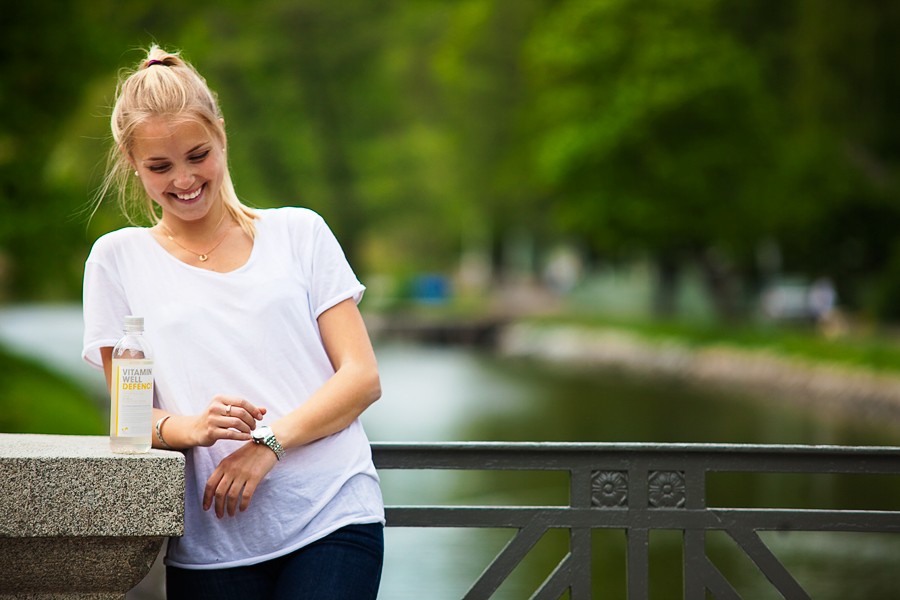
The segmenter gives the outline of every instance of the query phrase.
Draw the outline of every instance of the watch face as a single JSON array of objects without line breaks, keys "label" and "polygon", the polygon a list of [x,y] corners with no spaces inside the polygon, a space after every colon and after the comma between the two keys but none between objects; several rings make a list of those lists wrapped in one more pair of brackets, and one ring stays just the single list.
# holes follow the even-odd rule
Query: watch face
[{"label": "watch face", "polygon": [[251,436],[254,440],[259,441],[263,440],[271,434],[271,429],[267,426],[260,426],[251,432]]}]

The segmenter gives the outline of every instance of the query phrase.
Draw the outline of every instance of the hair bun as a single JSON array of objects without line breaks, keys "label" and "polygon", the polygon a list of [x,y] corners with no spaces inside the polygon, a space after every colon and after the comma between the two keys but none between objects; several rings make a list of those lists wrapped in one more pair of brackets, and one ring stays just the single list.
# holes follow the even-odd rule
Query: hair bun
[{"label": "hair bun", "polygon": [[168,67],[181,66],[184,65],[177,52],[172,53],[166,51],[156,44],[153,44],[148,51],[145,59],[138,65],[137,70],[144,70],[156,65],[160,65]]}]

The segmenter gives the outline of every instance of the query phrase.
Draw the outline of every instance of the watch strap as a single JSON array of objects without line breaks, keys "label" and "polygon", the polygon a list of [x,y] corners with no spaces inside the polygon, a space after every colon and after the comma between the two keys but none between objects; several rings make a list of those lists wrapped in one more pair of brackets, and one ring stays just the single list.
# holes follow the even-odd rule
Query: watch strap
[{"label": "watch strap", "polygon": [[275,453],[277,460],[281,460],[285,452],[283,446],[279,443],[271,429],[267,427],[264,428],[268,435],[261,437],[252,436],[253,441],[258,444],[262,444],[270,448]]},{"label": "watch strap", "polygon": [[276,456],[277,460],[281,460],[285,452],[284,449],[273,434],[271,434],[263,438],[262,442],[274,452]]}]

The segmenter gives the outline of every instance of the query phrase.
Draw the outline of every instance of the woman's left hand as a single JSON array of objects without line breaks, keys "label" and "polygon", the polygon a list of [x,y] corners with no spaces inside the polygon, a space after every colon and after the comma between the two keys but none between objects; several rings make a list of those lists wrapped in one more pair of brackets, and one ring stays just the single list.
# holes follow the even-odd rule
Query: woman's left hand
[{"label": "woman's left hand", "polygon": [[278,461],[274,452],[266,446],[249,442],[222,460],[208,480],[204,490],[203,509],[208,510],[214,505],[217,518],[221,518],[226,514],[234,517],[238,509],[242,511],[246,510],[258,485]]}]

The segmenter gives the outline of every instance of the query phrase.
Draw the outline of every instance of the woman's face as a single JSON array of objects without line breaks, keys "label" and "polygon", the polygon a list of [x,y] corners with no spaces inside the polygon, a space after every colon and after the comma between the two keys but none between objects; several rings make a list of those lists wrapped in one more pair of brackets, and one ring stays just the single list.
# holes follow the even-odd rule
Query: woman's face
[{"label": "woman's face", "polygon": [[162,208],[165,218],[186,221],[196,221],[208,216],[211,208],[221,201],[220,192],[225,173],[226,165],[223,148],[203,125],[195,121],[174,119],[165,117],[155,117],[148,120],[136,129],[134,145],[132,151],[132,161],[150,198]]}]

